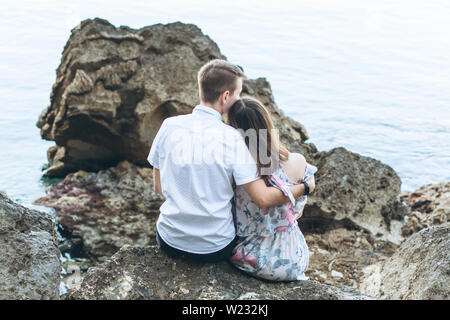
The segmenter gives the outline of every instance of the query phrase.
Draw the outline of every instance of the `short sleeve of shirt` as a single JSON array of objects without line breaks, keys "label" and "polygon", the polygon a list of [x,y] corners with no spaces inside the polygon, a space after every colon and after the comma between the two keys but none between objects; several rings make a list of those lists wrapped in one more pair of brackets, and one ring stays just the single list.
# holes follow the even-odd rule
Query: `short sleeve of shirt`
[{"label": "short sleeve of shirt", "polygon": [[152,166],[157,169],[161,168],[160,167],[159,158],[160,158],[159,151],[161,147],[160,146],[161,141],[163,136],[165,133],[166,124],[165,126],[166,121],[163,121],[163,122],[152,143],[152,145],[148,156],[147,159]]},{"label": "short sleeve of shirt", "polygon": [[306,169],[304,175],[302,179],[302,181],[305,181],[312,176],[318,171],[317,167],[306,163]]},{"label": "short sleeve of shirt", "polygon": [[237,185],[241,185],[257,180],[259,177],[256,163],[244,141],[241,135],[237,133],[235,145],[235,155],[233,163],[233,174],[236,184]]}]

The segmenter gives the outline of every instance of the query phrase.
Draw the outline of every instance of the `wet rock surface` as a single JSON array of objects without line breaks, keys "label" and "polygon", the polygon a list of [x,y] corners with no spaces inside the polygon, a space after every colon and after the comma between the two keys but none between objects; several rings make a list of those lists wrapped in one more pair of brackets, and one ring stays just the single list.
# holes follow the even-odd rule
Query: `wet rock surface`
[{"label": "wet rock surface", "polygon": [[61,273],[60,254],[57,245],[57,240],[54,217],[47,213],[27,208],[14,202],[4,193],[0,191],[0,299],[17,300],[48,300],[59,299],[60,273]]},{"label": "wet rock surface", "polygon": [[75,246],[87,256],[93,257],[110,256],[120,249],[124,244],[133,244],[142,245],[155,244],[156,222],[159,212],[159,208],[163,201],[162,197],[153,192],[153,169],[138,167],[125,160],[117,166],[102,170],[97,173],[81,171],[68,175],[63,181],[51,187],[46,196],[38,199],[33,203],[54,208],[58,223],[62,225],[67,233],[68,243],[63,243],[63,251],[69,251]]}]

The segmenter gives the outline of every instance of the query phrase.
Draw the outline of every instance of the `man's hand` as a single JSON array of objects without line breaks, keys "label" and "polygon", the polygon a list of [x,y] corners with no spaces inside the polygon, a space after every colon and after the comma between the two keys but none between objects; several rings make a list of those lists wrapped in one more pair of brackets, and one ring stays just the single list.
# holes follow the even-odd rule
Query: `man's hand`
[{"label": "man's hand", "polygon": [[309,193],[312,193],[314,191],[315,187],[315,182],[314,175],[312,176],[305,181],[309,184],[308,185],[310,190],[309,189]]},{"label": "man's hand", "polygon": [[[306,178],[306,183],[307,182],[310,189],[310,194],[315,188],[315,180],[313,175],[312,177],[311,177],[307,179]],[[304,209],[304,206],[301,211],[297,217],[296,220],[300,219],[302,217]]]}]

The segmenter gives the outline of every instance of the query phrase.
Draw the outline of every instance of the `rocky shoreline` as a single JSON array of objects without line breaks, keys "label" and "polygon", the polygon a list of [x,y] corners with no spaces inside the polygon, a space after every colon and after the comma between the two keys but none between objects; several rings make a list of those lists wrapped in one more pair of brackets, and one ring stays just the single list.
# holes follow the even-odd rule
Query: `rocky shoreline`
[{"label": "rocky shoreline", "polygon": [[[53,291],[42,290],[43,282],[27,279],[17,285],[14,279],[20,271],[12,267],[11,263],[27,253],[18,249],[23,240],[9,236],[28,232],[35,236],[35,227],[21,222],[11,223],[10,215],[20,209],[24,216],[42,214],[14,204],[4,196],[0,199],[0,241],[5,242],[9,259],[0,259],[0,272],[4,273],[5,284],[0,283],[0,298],[15,299],[177,299],[448,299],[449,255],[450,182],[424,186],[413,192],[400,194],[401,180],[391,167],[375,159],[357,154],[342,148],[320,151],[308,139],[307,131],[301,124],[286,116],[276,104],[269,82],[263,78],[245,80],[242,94],[258,98],[269,109],[282,141],[291,152],[300,152],[319,169],[316,175],[316,191],[310,196],[299,224],[311,252],[309,268],[306,273],[311,280],[286,283],[270,283],[244,275],[226,263],[199,265],[169,258],[155,246],[155,224],[163,198],[153,192],[152,169],[146,160],[153,139],[163,120],[168,117],[191,112],[198,99],[196,74],[201,65],[213,58],[226,59],[213,41],[194,25],[179,23],[153,25],[136,30],[123,26],[116,28],[104,19],[84,20],[74,29],[64,49],[51,95],[51,103],[41,114],[37,122],[42,138],[56,142],[47,152],[49,166],[42,172],[49,177],[59,177],[63,180],[46,188],[46,196],[36,199],[35,204],[54,208],[54,218],[42,213],[49,222],[44,231],[53,235],[53,242],[48,241],[49,235],[42,235],[46,241],[40,250],[54,253],[41,255],[53,276],[45,275]],[[60,298],[53,290],[61,284],[60,274],[67,291]],[[4,289],[16,286],[31,293],[20,294]],[[63,238],[58,241],[55,237],[56,227]],[[415,260],[417,255],[422,257],[423,266]],[[39,259],[34,259],[28,265],[39,264]],[[425,241],[428,247],[419,245]]]},{"label": "rocky shoreline", "polygon": [[[417,207],[417,201],[412,201],[407,205],[402,230],[411,233],[399,246],[388,241],[377,240],[367,231],[343,228],[331,229],[321,233],[304,232],[311,254],[309,267],[306,273],[311,280],[297,282],[273,283],[249,277],[227,263],[213,264],[198,264],[170,258],[160,251],[155,244],[153,235],[146,238],[147,242],[125,244],[112,255],[97,256],[84,247],[82,237],[73,235],[65,239],[57,239],[56,230],[62,221],[60,216],[26,208],[10,200],[4,193],[0,191],[0,240],[2,247],[0,294],[1,299],[358,299],[449,299],[449,293],[449,222],[450,212],[447,203],[450,196],[450,182],[424,186],[414,192],[402,194],[403,199],[420,198],[428,207]],[[57,294],[62,282],[66,288],[61,297]],[[73,256],[69,261],[61,258],[66,252]],[[418,209],[426,211],[417,222]],[[121,235],[120,230],[118,235],[104,234],[114,238]],[[79,176],[86,178],[86,172],[81,171]],[[131,240],[124,235],[123,244]],[[61,209],[55,206],[55,212]]]}]

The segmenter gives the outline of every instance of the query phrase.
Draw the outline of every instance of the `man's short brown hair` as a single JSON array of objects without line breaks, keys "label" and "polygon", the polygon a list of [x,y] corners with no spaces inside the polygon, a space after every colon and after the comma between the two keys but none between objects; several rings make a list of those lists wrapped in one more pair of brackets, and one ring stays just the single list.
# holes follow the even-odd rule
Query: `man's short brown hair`
[{"label": "man's short brown hair", "polygon": [[202,66],[198,73],[199,96],[202,101],[212,103],[216,102],[222,93],[228,90],[233,94],[236,89],[238,77],[239,78],[247,79],[241,68],[227,61],[219,59],[214,59]]}]

